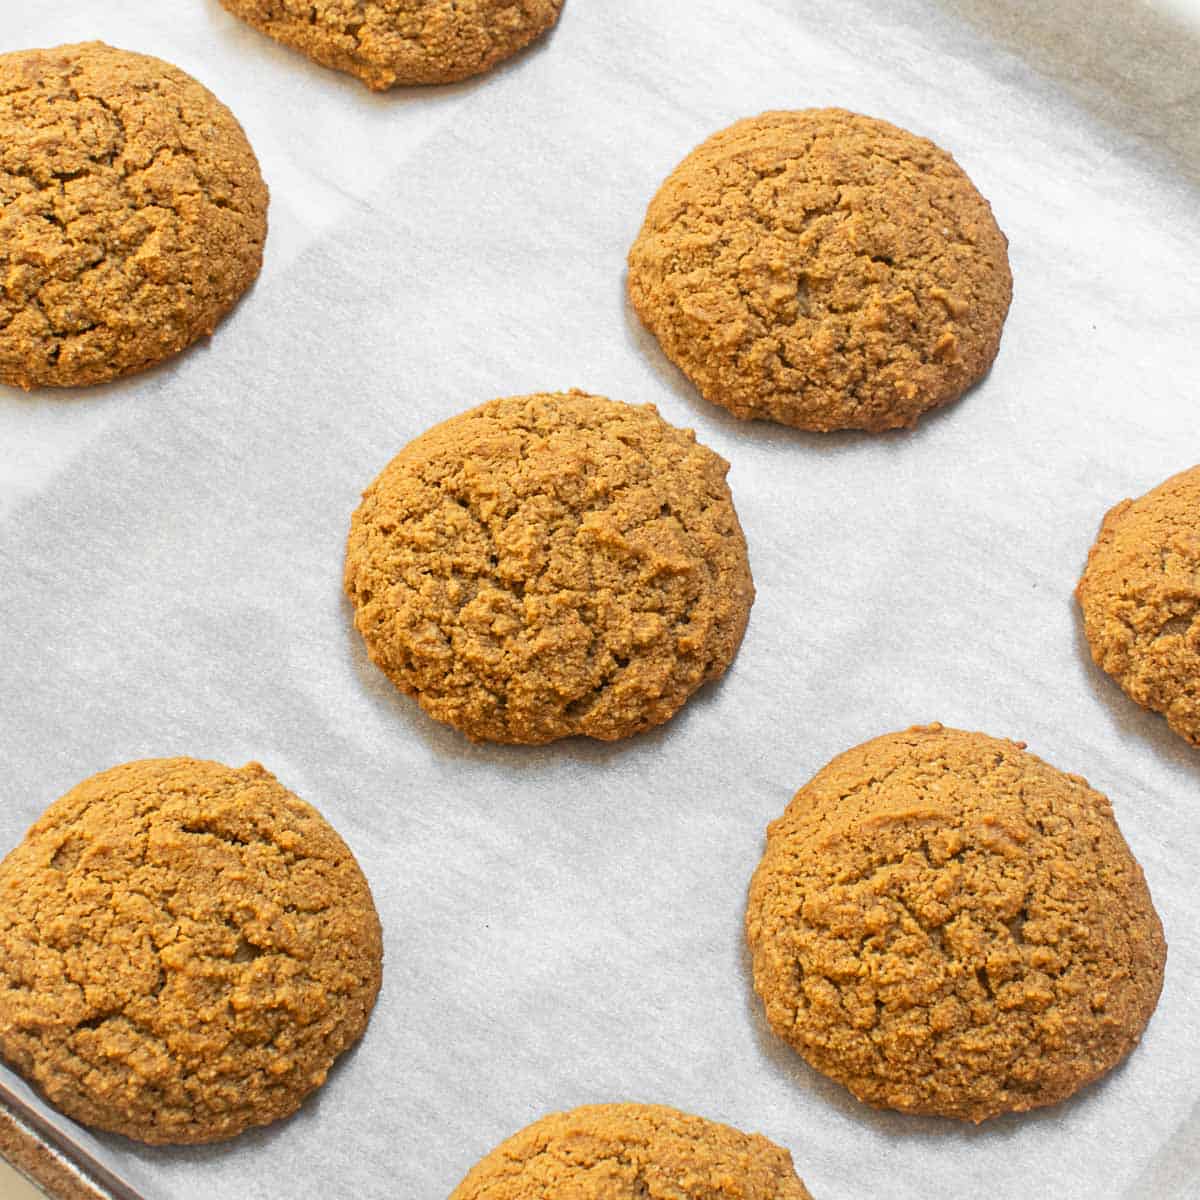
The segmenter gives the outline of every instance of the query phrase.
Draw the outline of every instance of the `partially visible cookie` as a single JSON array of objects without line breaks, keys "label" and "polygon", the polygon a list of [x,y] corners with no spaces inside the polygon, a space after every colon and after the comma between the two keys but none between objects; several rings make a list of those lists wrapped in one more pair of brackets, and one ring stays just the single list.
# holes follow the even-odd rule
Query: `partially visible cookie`
[{"label": "partially visible cookie", "polygon": [[451,1194],[450,1200],[645,1200],[650,1197],[677,1200],[809,1200],[811,1195],[796,1175],[789,1152],[763,1137],[665,1107],[635,1104],[592,1105],[544,1117],[514,1135],[481,1160]]},{"label": "partially visible cookie", "polygon": [[197,81],[166,62],[95,42],[0,54],[0,382],[21,387],[92,385],[147,368],[209,334],[255,278],[262,263],[268,195],[253,151],[232,113]]},{"label": "partially visible cookie", "polygon": [[290,1115],[323,1080],[336,1057],[363,1034],[380,985],[382,953],[380,926],[366,880],[346,844],[319,814],[254,763],[236,770],[211,762],[179,758],[131,762],[89,778],[52,804],[0,866],[0,1053],[62,1112],[85,1124],[153,1144],[210,1142]]},{"label": "partially visible cookie", "polygon": [[446,421],[409,443],[370,485],[351,521],[343,582],[371,658],[401,690],[416,698],[429,714],[478,740],[534,744],[578,734],[610,741],[667,721],[700,686],[724,673],[740,644],[754,595],[744,538],[725,478],[729,465],[686,430],[668,425],[651,405],[636,407],[576,391],[499,399]]},{"label": "partially visible cookie", "polygon": [[276,40],[303,53],[321,65],[350,73],[378,92],[400,85],[449,83],[482,74],[528,45],[556,23],[564,0],[220,0],[226,9]]},{"label": "partially visible cookie", "polygon": [[876,431],[914,425],[922,413],[955,400],[986,373],[997,353],[1012,290],[1006,243],[988,205],[950,155],[931,142],[882,121],[837,109],[771,112],[736,123],[700,145],[673,171],[651,203],[629,257],[628,289],[632,305],[669,357],[710,401],[743,418],[761,418],[815,431],[853,428]]},{"label": "partially visible cookie", "polygon": [[1093,659],[1139,704],[1165,716],[1171,728],[1192,744],[1200,747],[1200,469],[1199,465],[1174,476],[1137,500],[1123,500],[1107,513],[1076,590]]},{"label": "partially visible cookie", "polygon": [[837,757],[804,786],[768,832],[767,848],[751,884],[746,922],[755,982],[771,1027],[813,1066],[871,1105],[976,1120],[1059,1102],[1110,1070],[1136,1045],[1158,1001],[1167,949],[1144,877],[1117,827],[1110,804],[1081,778],[1057,770],[1024,750],[1023,744],[931,725],[879,737]]}]

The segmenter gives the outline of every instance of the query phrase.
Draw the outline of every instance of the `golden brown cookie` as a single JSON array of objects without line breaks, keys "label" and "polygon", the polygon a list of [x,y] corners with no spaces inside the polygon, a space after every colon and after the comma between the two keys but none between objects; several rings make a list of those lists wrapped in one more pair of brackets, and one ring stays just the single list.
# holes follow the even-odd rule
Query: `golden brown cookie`
[{"label": "golden brown cookie", "polygon": [[1194,745],[1200,746],[1200,465],[1177,474],[1135,501],[1123,500],[1106,514],[1076,592],[1093,658],[1140,705],[1165,715],[1171,728]]},{"label": "golden brown cookie", "polygon": [[609,1104],[584,1107],[543,1117],[510,1138],[481,1160],[452,1193],[449,1200],[649,1200],[812,1200],[809,1192],[796,1176],[789,1152],[762,1137],[665,1107],[635,1104]]},{"label": "golden brown cookie", "polygon": [[208,90],[172,64],[95,42],[0,55],[0,382],[22,387],[91,385],[147,368],[209,334],[259,273],[266,230],[267,193],[253,152],[234,116]]},{"label": "golden brown cookie", "polygon": [[752,881],[746,921],[755,984],[772,1028],[816,1068],[871,1105],[976,1120],[1059,1102],[1114,1067],[1136,1045],[1160,995],[1166,954],[1162,930],[1143,876],[1119,831],[1109,802],[1079,777],[1058,771],[1011,741],[931,725],[880,737],[839,755],[798,792],[782,817],[769,826],[766,851]]},{"label": "golden brown cookie", "polygon": [[578,734],[606,740],[624,737],[668,720],[698,687],[724,673],[741,642],[754,594],[743,536],[725,478],[729,465],[687,431],[666,424],[651,405],[636,407],[575,391],[495,400],[436,426],[406,446],[369,487],[352,519],[343,581],[370,656],[399,689],[416,698],[430,715],[479,740],[534,744]]},{"label": "golden brown cookie", "polygon": [[449,83],[485,73],[535,40],[556,23],[564,0],[220,0],[228,11],[280,42],[302,52],[317,63],[352,74],[378,92],[400,85]]},{"label": "golden brown cookie", "polygon": [[364,1031],[380,985],[382,952],[380,927],[367,883],[348,847],[322,817],[255,762],[237,770],[212,762],[179,758],[129,762],[87,779],[49,807],[0,866],[0,1052],[62,1112],[86,1124],[153,1144],[215,1141],[290,1115],[323,1080],[332,1064]]},{"label": "golden brown cookie", "polygon": [[1012,292],[1006,241],[984,200],[949,154],[927,141],[885,122],[837,109],[768,113],[741,121],[707,140],[677,167],[656,195],[629,255],[628,291],[634,308],[670,358],[709,399],[739,417],[769,419],[812,431],[854,428],[876,431],[914,425],[923,412],[954,400],[983,376],[996,356]]}]

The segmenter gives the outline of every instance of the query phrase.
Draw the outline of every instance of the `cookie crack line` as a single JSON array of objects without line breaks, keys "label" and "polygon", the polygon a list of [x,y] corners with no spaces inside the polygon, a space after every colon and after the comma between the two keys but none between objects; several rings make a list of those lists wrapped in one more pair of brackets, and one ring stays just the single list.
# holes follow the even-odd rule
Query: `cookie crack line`
[{"label": "cookie crack line", "polygon": [[785,816],[771,825],[766,851],[752,881],[746,918],[755,985],[772,1027],[815,1067],[873,1105],[975,1120],[1058,1102],[1102,1075],[1132,1050],[1151,1016],[1162,984],[1167,947],[1143,875],[1122,839],[1107,801],[1079,777],[1057,771],[1015,743],[931,725],[877,738],[838,757],[797,793]]},{"label": "cookie crack line", "polygon": [[[197,82],[165,62],[94,43],[0,55],[0,140],[5,143],[2,221],[8,234],[0,265],[6,273],[6,295],[0,303],[0,381],[18,386],[84,386],[142,370],[209,334],[259,272],[266,233],[267,194],[252,150],[232,114]],[[39,77],[36,89],[24,83],[30,71]]]},{"label": "cookie crack line", "polygon": [[450,83],[482,74],[523,49],[556,23],[564,0],[524,0],[519,6],[490,0],[465,6],[456,0],[425,0],[421,3],[397,3],[380,0],[359,0],[350,13],[345,4],[323,0],[220,0],[225,8],[264,34],[304,54],[318,64],[354,75],[373,90],[382,91],[396,86]]},{"label": "cookie crack line", "polygon": [[[498,511],[490,518],[483,516],[475,497],[450,490],[444,478],[435,481],[426,480],[427,485],[441,492],[447,500],[465,509],[475,521],[478,529],[487,535],[491,566],[497,569],[502,553],[499,536],[516,514],[514,510]],[[505,591],[515,599],[523,601],[527,595],[537,595],[550,567],[548,563],[540,571],[519,577],[502,575],[496,569],[470,577]],[[604,495],[604,504],[591,503],[581,514],[571,514],[573,527],[577,533],[586,516],[605,514],[613,510],[621,497],[636,489],[646,491],[647,484],[644,479],[616,485]],[[676,514],[664,502],[657,515],[651,514],[636,519],[621,530],[623,538],[628,538],[664,516],[673,516],[690,536],[696,536],[697,530],[689,526],[684,515]],[[594,607],[584,604],[575,611],[593,628],[595,622],[587,619],[594,614]],[[458,610],[459,614],[476,597],[464,595]],[[449,620],[442,629],[448,635],[455,628],[456,620]],[[632,609],[632,612],[645,614],[658,613],[658,608]],[[687,623],[687,614],[677,622],[677,628]],[[393,585],[401,581],[397,578],[391,581]],[[561,528],[564,522],[560,522],[554,531]],[[699,515],[709,512],[706,507]]]},{"label": "cookie crack line", "polygon": [[[629,253],[628,294],[639,317],[705,398],[744,418],[771,419],[819,431],[838,428],[880,430],[913,425],[922,412],[953,400],[984,375],[995,356],[1012,289],[1005,242],[986,204],[948,154],[892,125],[838,110],[812,110],[753,117],[717,134],[690,154],[663,184]],[[915,147],[913,154],[881,152],[893,143]]]},{"label": "cookie crack line", "polygon": [[1200,612],[1200,537],[1197,533],[1195,515],[1200,502],[1200,466],[1177,473],[1136,500],[1122,500],[1106,513],[1075,591],[1090,652],[1098,667],[1108,673],[1135,703],[1164,716],[1170,728],[1194,746],[1200,746],[1200,635],[1197,631],[1197,616]]},{"label": "cookie crack line", "polygon": [[58,1108],[83,1123],[155,1144],[209,1142],[290,1115],[322,1081],[339,1053],[363,1033],[380,985],[382,936],[367,883],[346,846],[322,818],[255,763],[238,770],[189,758],[126,763],[85,781],[49,808],[0,867],[0,1053]]},{"label": "cookie crack line", "polygon": [[485,740],[542,742],[580,733],[609,739],[667,720],[699,685],[725,670],[740,640],[753,594],[744,542],[724,477],[728,465],[687,433],[668,426],[654,411],[575,392],[510,398],[489,403],[438,426],[406,447],[371,485],[351,522],[344,584],[372,659],[434,716]]},{"label": "cookie crack line", "polygon": [[701,1200],[738,1196],[742,1200],[812,1200],[795,1171],[789,1152],[765,1138],[663,1106],[627,1103],[592,1105],[543,1117],[503,1142],[476,1164],[450,1196],[450,1200],[484,1200],[498,1189],[505,1195],[593,1194],[616,1200]]}]

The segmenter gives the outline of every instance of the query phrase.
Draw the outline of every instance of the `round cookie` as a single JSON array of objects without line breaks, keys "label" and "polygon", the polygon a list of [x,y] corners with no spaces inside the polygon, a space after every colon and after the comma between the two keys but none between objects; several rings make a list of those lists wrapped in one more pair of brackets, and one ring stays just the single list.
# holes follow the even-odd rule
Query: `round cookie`
[{"label": "round cookie", "polygon": [[629,256],[628,290],[633,307],[669,357],[710,401],[743,418],[769,419],[812,431],[854,428],[875,431],[914,425],[921,414],[955,399],[985,375],[996,355],[1012,292],[1006,242],[987,204],[951,156],[930,142],[882,121],[835,108],[767,113],[737,123],[707,140],[677,167],[654,197]]},{"label": "round cookie", "polygon": [[373,90],[382,91],[398,85],[450,83],[485,73],[535,40],[556,23],[564,0],[220,0],[228,11],[280,42],[305,54],[315,62],[356,76]]},{"label": "round cookie", "polygon": [[1096,664],[1115,678],[1125,692],[1140,705],[1165,715],[1170,727],[1193,745],[1200,746],[1200,465],[1177,474],[1134,502],[1126,499],[1107,512],[1076,591],[1091,652]]},{"label": "round cookie", "polygon": [[259,273],[265,236],[268,195],[254,154],[234,116],[208,90],[172,64],[95,42],[0,54],[0,382],[21,387],[92,385],[147,368],[209,334]]},{"label": "round cookie", "polygon": [[754,595],[744,538],[725,479],[728,464],[687,431],[665,424],[652,406],[636,407],[577,392],[498,399],[447,421],[410,442],[367,489],[351,523],[343,582],[372,661],[430,714],[477,740],[534,744],[578,734],[610,741],[666,722],[702,684],[723,674],[739,648]]},{"label": "round cookie", "polygon": [[974,1120],[1059,1102],[1114,1067],[1137,1043],[1160,994],[1167,950],[1141,869],[1121,836],[1108,801],[1078,776],[1062,773],[1024,750],[1023,744],[931,725],[880,737],[838,756],[812,779],[768,830],[766,851],[751,884],[746,922],[755,983],[771,1027],[814,1067],[872,1105]]},{"label": "round cookie", "polygon": [[643,1200],[650,1196],[683,1200],[811,1200],[811,1195],[796,1175],[789,1152],[764,1138],[666,1107],[635,1104],[605,1104],[545,1116],[508,1139],[479,1162],[451,1194],[449,1200]]},{"label": "round cookie", "polygon": [[322,1083],[335,1058],[363,1034],[380,985],[382,948],[379,922],[366,881],[347,846],[322,817],[255,762],[237,770],[212,762],[177,758],[131,762],[89,778],[49,807],[0,866],[0,1053],[59,1109],[82,1123],[152,1144],[210,1142],[288,1116]]}]

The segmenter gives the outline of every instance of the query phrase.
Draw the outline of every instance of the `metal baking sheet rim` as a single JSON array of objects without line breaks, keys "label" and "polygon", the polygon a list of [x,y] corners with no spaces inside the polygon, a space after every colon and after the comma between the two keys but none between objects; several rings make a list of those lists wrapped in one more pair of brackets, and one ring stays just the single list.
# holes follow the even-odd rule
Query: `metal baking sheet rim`
[{"label": "metal baking sheet rim", "polygon": [[0,1155],[21,1174],[55,1200],[143,1200],[142,1196],[114,1176],[77,1145],[71,1142],[52,1126],[43,1121],[6,1088],[0,1080]]}]

